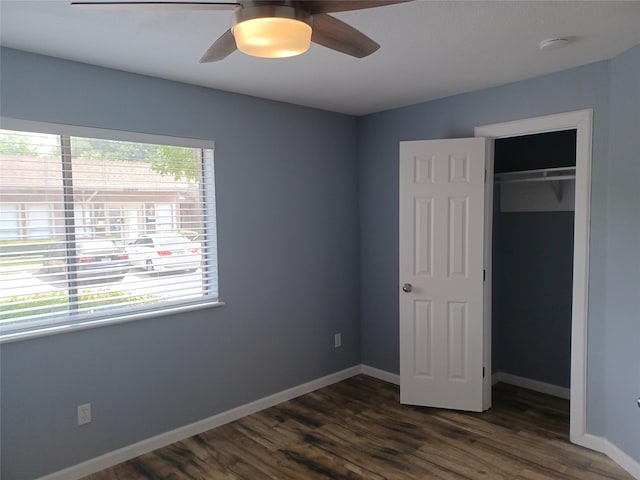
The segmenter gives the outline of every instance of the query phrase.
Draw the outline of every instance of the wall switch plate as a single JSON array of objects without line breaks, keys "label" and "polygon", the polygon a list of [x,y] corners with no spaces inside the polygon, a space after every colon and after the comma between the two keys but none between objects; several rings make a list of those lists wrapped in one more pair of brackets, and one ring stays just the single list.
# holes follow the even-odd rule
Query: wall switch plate
[{"label": "wall switch plate", "polygon": [[91,422],[91,403],[80,405],[77,408],[77,421],[78,425],[82,425],[87,424]]},{"label": "wall switch plate", "polygon": [[334,336],[334,347],[337,348],[341,347],[341,333],[336,333]]}]

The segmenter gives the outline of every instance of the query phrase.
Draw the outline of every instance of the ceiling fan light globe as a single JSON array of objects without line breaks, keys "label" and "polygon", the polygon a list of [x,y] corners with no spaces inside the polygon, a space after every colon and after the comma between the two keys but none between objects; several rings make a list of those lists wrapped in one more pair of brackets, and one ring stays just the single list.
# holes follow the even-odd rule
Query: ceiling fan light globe
[{"label": "ceiling fan light globe", "polygon": [[235,25],[233,31],[237,47],[241,52],[253,56],[267,58],[281,58],[299,55],[305,52],[310,48],[312,29],[309,24],[296,19],[275,17],[263,17],[245,20]]}]

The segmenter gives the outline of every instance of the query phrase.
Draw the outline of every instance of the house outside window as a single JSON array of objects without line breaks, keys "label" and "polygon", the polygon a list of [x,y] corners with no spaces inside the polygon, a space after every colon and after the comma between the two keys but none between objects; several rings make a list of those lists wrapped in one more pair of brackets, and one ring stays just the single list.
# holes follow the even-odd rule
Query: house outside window
[{"label": "house outside window", "polygon": [[[218,303],[217,256],[212,142],[131,134],[124,132],[108,132],[109,139],[98,137],[105,132],[72,127],[39,124],[47,131],[0,130],[0,339],[9,339],[99,322],[119,321],[176,310]],[[74,135],[63,130],[79,130],[80,134]]]}]

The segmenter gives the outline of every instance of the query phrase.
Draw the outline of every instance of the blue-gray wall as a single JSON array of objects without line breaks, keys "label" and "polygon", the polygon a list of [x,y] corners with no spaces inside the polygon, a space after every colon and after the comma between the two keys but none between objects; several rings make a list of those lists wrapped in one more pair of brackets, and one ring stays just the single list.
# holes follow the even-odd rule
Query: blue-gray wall
[{"label": "blue-gray wall", "polygon": [[[640,175],[638,168],[640,47],[616,59],[534,79],[363,117],[359,119],[164,81],[8,50],[1,51],[0,108],[3,116],[216,140],[221,295],[228,305],[219,309],[131,323],[3,345],[1,352],[2,478],[34,478],[283,389],[361,362],[391,372],[398,373],[398,142],[404,140],[472,136],[474,126],[588,108],[594,109],[589,312],[588,433],[605,436],[640,462],[639,413],[633,402],[640,393],[638,340]],[[92,401],[95,422],[81,429],[75,428],[75,405]],[[333,350],[333,332],[343,331],[344,348]]]},{"label": "blue-gray wall", "polygon": [[506,213],[495,207],[493,221],[493,274],[492,303],[492,372],[502,372],[567,388],[570,388],[570,364],[572,297],[573,238],[574,213],[570,211],[554,212],[528,212]]},{"label": "blue-gray wall", "polygon": [[360,123],[360,183],[362,355],[363,363],[392,372],[399,372],[398,326],[398,142],[405,140],[464,137],[473,136],[477,126],[589,108],[594,110],[593,146],[589,315],[588,420],[589,432],[599,436],[605,434],[604,405],[604,366],[605,343],[604,292],[607,168],[609,129],[609,62],[599,62],[594,64],[495,88],[455,96],[363,117]]},{"label": "blue-gray wall", "polygon": [[608,171],[606,269],[602,274],[606,280],[606,346],[605,395],[606,437],[640,462],[640,410],[635,403],[636,398],[640,398],[640,45],[611,61],[611,128]]},{"label": "blue-gray wall", "polygon": [[[224,307],[1,345],[2,478],[26,480],[46,474],[268,395],[360,363],[359,291],[357,165],[357,120],[353,117],[289,105],[3,49],[1,53],[1,113],[6,117],[215,140],[220,292]],[[92,402],[93,423],[80,429],[75,425],[76,405]],[[343,348],[333,349],[334,332],[342,332]]]},{"label": "blue-gray wall", "polygon": [[359,143],[360,157],[360,224],[362,363],[395,373],[399,372],[398,331],[398,146],[399,141],[473,136],[476,126],[590,108],[594,110],[590,254],[587,403],[587,429],[589,433],[618,440],[617,446],[640,462],[640,434],[639,409],[633,404],[640,393],[640,378],[638,308],[640,274],[638,270],[639,249],[638,240],[640,179],[638,175],[638,139],[640,135],[638,111],[640,77],[638,70],[640,47],[635,48],[611,62],[601,62],[525,81],[374,114],[361,118]]},{"label": "blue-gray wall", "polygon": [[[530,209],[515,212],[503,189],[517,190],[522,184],[502,185],[496,184],[494,188],[492,248],[492,373],[502,372],[566,388],[570,388],[572,311],[574,223],[574,211],[547,211],[537,202],[547,196],[551,201],[548,205],[553,208],[559,205],[550,186],[538,183],[528,185],[536,188],[539,194],[520,204]],[[511,171],[576,165],[576,130],[557,132],[496,140],[494,152],[495,173]]]}]

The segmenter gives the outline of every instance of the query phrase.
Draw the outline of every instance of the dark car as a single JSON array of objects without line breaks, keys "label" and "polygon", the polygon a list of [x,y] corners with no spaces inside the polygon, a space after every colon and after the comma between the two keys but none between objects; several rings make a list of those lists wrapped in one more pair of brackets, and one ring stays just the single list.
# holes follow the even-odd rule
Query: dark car
[{"label": "dark car", "polygon": [[68,251],[63,242],[53,243],[43,255],[43,265],[47,273],[65,273],[65,263],[75,264],[78,278],[100,281],[118,281],[122,279],[131,266],[126,252],[115,245],[113,241],[93,239],[77,241],[76,248],[75,263],[72,258],[67,259]]}]

